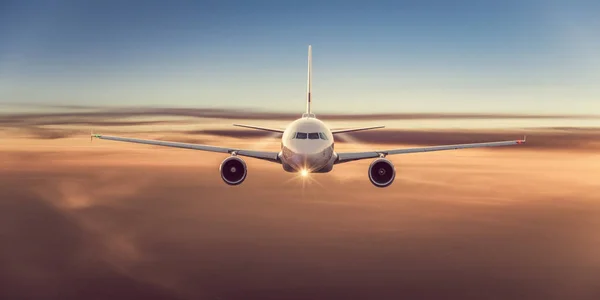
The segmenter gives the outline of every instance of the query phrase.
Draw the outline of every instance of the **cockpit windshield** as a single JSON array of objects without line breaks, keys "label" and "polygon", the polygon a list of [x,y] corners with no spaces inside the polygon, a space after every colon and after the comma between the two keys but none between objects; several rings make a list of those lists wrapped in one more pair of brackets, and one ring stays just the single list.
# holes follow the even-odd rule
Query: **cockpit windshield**
[{"label": "cockpit windshield", "polygon": [[293,139],[310,139],[315,140],[317,139],[328,140],[326,136],[323,132],[317,132],[307,133],[301,132],[297,132],[293,135]]},{"label": "cockpit windshield", "polygon": [[315,132],[313,133],[308,133],[308,138],[311,139],[319,139],[320,137],[319,138],[319,133]]},{"label": "cockpit windshield", "polygon": [[306,139],[307,137],[307,133],[297,132],[295,136],[296,139]]}]

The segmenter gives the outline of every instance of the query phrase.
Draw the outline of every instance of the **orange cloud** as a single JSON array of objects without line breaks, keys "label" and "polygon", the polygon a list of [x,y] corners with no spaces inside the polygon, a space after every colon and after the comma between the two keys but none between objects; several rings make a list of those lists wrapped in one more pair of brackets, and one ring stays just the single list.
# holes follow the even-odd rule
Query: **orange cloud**
[{"label": "orange cloud", "polygon": [[[518,292],[532,299],[551,294],[559,298],[574,296],[584,300],[595,294],[594,272],[600,267],[596,255],[600,242],[593,234],[600,228],[597,167],[582,157],[564,152],[535,153],[528,151],[510,153],[476,151],[435,153],[394,157],[399,172],[396,182],[386,190],[372,187],[366,177],[367,161],[337,167],[332,174],[315,175],[316,182],[304,185],[278,166],[257,160],[248,160],[249,177],[243,185],[231,188],[222,183],[217,172],[222,155],[175,149],[125,149],[98,142],[100,149],[74,148],[40,149],[20,152],[0,151],[0,161],[14,161],[0,170],[0,213],[2,253],[0,268],[1,298],[13,299],[25,297],[51,299],[78,298],[90,295],[120,299],[280,298],[290,294],[299,299],[334,298],[356,295],[360,298],[444,298],[479,299],[490,293],[503,299]],[[515,288],[508,288],[506,282],[518,283]],[[562,283],[547,286],[546,281]],[[57,146],[68,140],[56,140]],[[135,160],[135,165],[122,163]]]},{"label": "orange cloud", "polygon": [[[274,164],[248,159],[248,179],[238,187],[225,186],[218,174],[218,165],[226,156],[219,154],[100,141],[89,142],[81,125],[34,125],[30,120],[25,130],[5,125],[0,150],[0,299],[71,299],[84,298],[139,299],[279,299],[283,298],[446,299],[514,298],[514,294],[530,299],[595,299],[600,240],[595,233],[600,229],[600,206],[598,174],[600,161],[595,151],[571,151],[596,148],[597,129],[558,128],[495,132],[459,130],[385,130],[349,136],[368,145],[340,144],[342,148],[354,146],[378,148],[404,144],[442,144],[518,138],[525,131],[531,144],[509,151],[463,150],[389,157],[397,167],[396,182],[384,190],[370,185],[366,173],[370,160],[336,166],[331,174],[314,174],[307,183]],[[255,131],[232,131],[212,128],[172,129],[159,133],[115,123],[111,129],[148,134],[148,138],[185,139],[206,143],[216,142],[253,147],[277,147],[278,141],[263,144]]]}]

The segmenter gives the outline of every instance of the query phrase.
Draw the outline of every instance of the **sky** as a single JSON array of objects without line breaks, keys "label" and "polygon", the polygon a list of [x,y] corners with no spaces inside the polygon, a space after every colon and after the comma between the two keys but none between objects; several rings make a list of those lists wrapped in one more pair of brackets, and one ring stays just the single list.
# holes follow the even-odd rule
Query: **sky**
[{"label": "sky", "polygon": [[502,112],[585,114],[600,110],[600,34],[600,3],[595,1],[229,1],[149,1],[55,1],[1,1],[0,6],[0,103],[23,103],[77,105],[247,108],[302,113],[305,107],[307,45],[313,45],[313,109],[317,112]]}]

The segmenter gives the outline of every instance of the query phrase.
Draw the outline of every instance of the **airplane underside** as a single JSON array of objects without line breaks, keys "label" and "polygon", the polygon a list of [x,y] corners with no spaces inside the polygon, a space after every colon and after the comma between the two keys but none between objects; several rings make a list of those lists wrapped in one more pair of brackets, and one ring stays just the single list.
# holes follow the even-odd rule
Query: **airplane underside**
[{"label": "airplane underside", "polygon": [[[331,163],[317,169],[310,171],[310,173],[327,173],[332,171],[333,169],[333,163]],[[302,169],[295,168],[288,164],[284,163],[282,163],[283,170],[287,172],[293,173],[297,173],[302,171]]]},{"label": "airplane underside", "polygon": [[311,154],[304,154],[296,153],[285,147],[283,147],[279,157],[281,161],[283,169],[287,172],[300,172],[304,171],[310,173],[325,173],[329,172],[333,169],[333,165],[337,156],[333,150],[333,147],[328,147],[319,152]]},{"label": "airplane underside", "polygon": [[[368,177],[371,183],[377,187],[387,187],[394,181],[396,172],[393,164],[387,158],[376,158],[368,168]],[[247,167],[243,159],[236,155],[226,158],[221,164],[219,170],[222,178],[224,182],[230,185],[239,185],[246,179],[247,173]],[[337,154],[333,152],[327,160],[307,160],[306,169],[297,164],[291,164],[284,159],[281,160],[282,167],[286,172],[295,173],[301,173],[304,175],[311,173],[327,173],[333,170],[333,166],[338,158]],[[287,158],[297,158],[299,155]],[[291,160],[292,163],[295,161]]]}]

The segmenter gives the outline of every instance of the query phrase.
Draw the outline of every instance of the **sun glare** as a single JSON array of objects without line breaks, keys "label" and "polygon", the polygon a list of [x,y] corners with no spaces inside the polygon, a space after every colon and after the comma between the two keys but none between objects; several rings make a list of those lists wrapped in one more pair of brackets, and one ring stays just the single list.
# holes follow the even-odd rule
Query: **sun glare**
[{"label": "sun glare", "polygon": [[308,171],[306,169],[302,169],[301,172],[301,176],[304,177],[308,176]]}]

